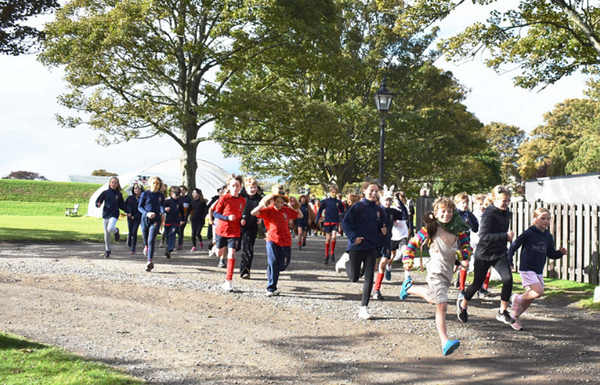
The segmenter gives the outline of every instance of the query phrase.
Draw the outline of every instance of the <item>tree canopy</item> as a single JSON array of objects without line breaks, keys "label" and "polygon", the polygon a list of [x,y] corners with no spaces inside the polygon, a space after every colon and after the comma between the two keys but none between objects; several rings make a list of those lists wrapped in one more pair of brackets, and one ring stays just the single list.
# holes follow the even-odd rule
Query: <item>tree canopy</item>
[{"label": "tree canopy", "polygon": [[48,179],[42,175],[38,173],[29,171],[14,171],[9,174],[6,176],[2,178],[5,179],[10,179],[29,180],[33,180],[48,181]]},{"label": "tree canopy", "polygon": [[37,29],[31,26],[22,24],[33,17],[50,12],[58,8],[59,4],[57,0],[0,0],[0,54],[18,55],[29,52],[31,48],[39,39],[43,37],[43,33]]},{"label": "tree canopy", "polygon": [[[136,139],[166,136],[177,142],[182,149],[182,181],[192,189],[195,185],[197,144],[210,139],[209,126],[220,114],[218,102],[220,95],[231,76],[271,48],[284,46],[289,35],[302,34],[306,42],[321,33],[326,25],[328,0],[289,1],[219,0],[209,2],[193,0],[70,0],[58,11],[56,19],[45,27],[47,36],[40,59],[46,66],[63,66],[70,91],[59,98],[60,103],[76,113],[72,116],[58,116],[59,123],[66,127],[85,125],[100,132],[98,142],[105,145]],[[308,19],[313,26],[306,34],[303,23]],[[222,74],[215,79],[215,72],[220,69]],[[160,148],[150,148],[152,152],[160,153]]]},{"label": "tree canopy", "polygon": [[[516,64],[523,72],[514,78],[516,85],[529,89],[546,86],[577,71],[597,75],[600,68],[600,37],[598,21],[600,17],[600,5],[586,0],[520,0],[516,8],[503,12],[494,9],[485,23],[474,23],[458,34],[441,42],[440,47],[449,59],[457,61],[470,60],[481,52],[486,65],[498,71],[513,71]],[[416,2],[407,17],[427,20],[432,23],[445,17],[467,1],[421,0]],[[485,5],[498,2],[497,0],[471,0],[474,3]]]}]

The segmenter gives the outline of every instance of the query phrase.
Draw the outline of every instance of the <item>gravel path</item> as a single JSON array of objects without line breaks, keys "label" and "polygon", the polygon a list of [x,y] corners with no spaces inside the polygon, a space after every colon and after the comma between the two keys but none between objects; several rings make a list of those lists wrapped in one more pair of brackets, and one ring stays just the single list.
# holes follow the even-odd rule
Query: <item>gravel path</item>
[{"label": "gravel path", "polygon": [[[170,260],[158,255],[153,273],[146,273],[143,254],[130,256],[124,243],[114,245],[110,260],[101,258],[102,245],[90,243],[56,244],[0,244],[0,330],[57,346],[111,365],[154,384],[459,384],[600,383],[600,316],[583,311],[564,301],[541,299],[522,318],[526,331],[517,332],[493,319],[499,298],[473,301],[468,325],[456,321],[454,303],[449,303],[448,328],[450,337],[460,339],[462,345],[451,357],[442,356],[434,323],[434,308],[418,298],[409,297],[404,303],[397,298],[401,283],[397,268],[391,282],[384,281],[382,289],[386,301],[371,301],[370,308],[375,319],[364,321],[357,318],[362,282],[352,285],[343,274],[336,274],[332,265],[322,265],[323,238],[311,237],[303,251],[293,250],[291,266],[281,275],[279,297],[266,298],[266,261],[264,241],[257,241],[254,271],[251,280],[240,280],[236,269],[233,294],[219,290],[226,274],[206,252],[176,251]],[[341,239],[336,248],[340,256],[347,239]],[[424,283],[424,275],[415,273],[416,283]],[[450,298],[456,298],[456,290],[451,289]]]}]

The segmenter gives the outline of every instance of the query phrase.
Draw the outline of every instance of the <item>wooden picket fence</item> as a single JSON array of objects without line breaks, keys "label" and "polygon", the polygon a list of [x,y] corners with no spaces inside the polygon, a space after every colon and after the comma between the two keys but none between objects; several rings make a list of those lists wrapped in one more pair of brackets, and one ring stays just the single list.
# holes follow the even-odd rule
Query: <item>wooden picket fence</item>
[{"label": "wooden picket fence", "polygon": [[[529,202],[512,202],[510,208],[513,214],[511,228],[517,236],[527,229],[533,223],[533,211],[538,207],[545,207],[551,214],[550,231],[554,236],[556,248],[565,247],[568,252],[563,258],[556,260],[549,259],[544,270],[544,277],[564,279],[582,283],[599,284],[600,280],[599,271],[600,260],[599,253],[600,234],[599,229],[599,206],[587,204],[572,205],[557,203]],[[520,251],[516,256],[515,266],[519,265]]]}]

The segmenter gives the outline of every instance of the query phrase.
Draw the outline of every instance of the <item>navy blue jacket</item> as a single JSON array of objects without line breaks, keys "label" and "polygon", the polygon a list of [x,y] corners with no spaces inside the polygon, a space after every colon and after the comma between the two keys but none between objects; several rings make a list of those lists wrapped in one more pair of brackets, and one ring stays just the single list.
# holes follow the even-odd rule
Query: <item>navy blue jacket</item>
[{"label": "navy blue jacket", "polygon": [[151,221],[148,217],[149,223],[160,223],[161,219],[161,215],[164,211],[164,207],[165,199],[163,193],[159,192],[144,191],[141,196],[139,201],[138,208],[141,213],[143,217],[147,217],[147,213],[152,212],[156,214],[155,218]]},{"label": "navy blue jacket", "polygon": [[392,228],[396,220],[406,220],[408,215],[406,209],[404,208],[405,212],[393,207],[388,208],[382,207],[385,214],[385,223],[387,231],[385,236],[383,235],[384,244],[382,246],[381,254],[385,259],[390,257],[391,248]]},{"label": "navy blue jacket", "polygon": [[141,214],[138,208],[139,201],[136,197],[135,195],[129,195],[125,202],[126,206],[130,209],[129,213],[133,215],[133,219],[136,221],[140,221],[141,219]]},{"label": "navy blue jacket", "polygon": [[255,215],[251,215],[251,211],[258,206],[263,197],[263,193],[259,191],[251,196],[246,193],[246,204],[242,213],[242,219],[246,221],[243,227],[242,225],[242,230],[253,230],[258,229],[258,219]]},{"label": "navy blue jacket", "polygon": [[184,207],[182,202],[177,199],[170,198],[165,201],[165,210],[168,206],[169,210],[170,211],[166,212],[165,225],[169,226],[174,225],[179,226],[184,219]]},{"label": "navy blue jacket", "polygon": [[303,217],[296,220],[297,227],[308,227],[308,211],[309,207],[307,203],[300,205],[300,209],[302,213]]},{"label": "navy blue jacket", "polygon": [[[346,251],[351,250],[369,250],[375,248],[379,249],[385,242],[385,236],[380,232],[386,223],[384,210],[376,203],[363,198],[361,201],[351,206],[344,216],[341,226],[348,238],[348,245]],[[360,244],[356,245],[354,242],[359,236],[364,238]]]},{"label": "navy blue jacket", "polygon": [[546,258],[557,259],[563,256],[561,252],[555,249],[553,235],[548,231],[542,231],[533,225],[520,235],[511,245],[507,253],[508,258],[512,267],[514,253],[523,245],[520,261],[520,271],[533,271],[537,274],[542,274],[544,266],[546,262]]},{"label": "navy blue jacket", "polygon": [[120,209],[128,213],[130,212],[129,208],[126,206],[121,192],[109,188],[100,194],[96,201],[96,205],[104,203],[102,218],[104,219],[115,218],[119,218],[119,209]]},{"label": "navy blue jacket", "polygon": [[316,221],[318,222],[321,216],[323,210],[325,210],[324,224],[331,223],[340,223],[340,213],[344,212],[345,208],[343,202],[335,198],[327,198],[322,201],[319,209],[316,216]]},{"label": "navy blue jacket", "polygon": [[[459,213],[461,218],[471,227],[471,231],[477,233],[479,229],[479,222],[478,220],[472,212],[466,211],[462,211],[458,209],[457,208],[458,213]],[[470,235],[470,231],[466,234]]]},{"label": "navy blue jacket", "polygon": [[502,258],[506,258],[507,252],[508,233],[512,213],[508,210],[502,211],[491,203],[485,210],[482,216],[478,233],[479,240],[474,257],[481,260],[494,261]]}]

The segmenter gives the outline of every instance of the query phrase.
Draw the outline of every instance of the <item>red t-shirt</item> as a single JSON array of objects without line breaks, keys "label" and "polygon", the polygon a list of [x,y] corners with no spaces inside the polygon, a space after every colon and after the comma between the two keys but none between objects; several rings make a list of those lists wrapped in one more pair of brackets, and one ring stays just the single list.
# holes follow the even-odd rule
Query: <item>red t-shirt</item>
[{"label": "red t-shirt", "polygon": [[280,246],[285,247],[291,247],[292,243],[292,239],[289,228],[289,221],[298,218],[298,212],[287,206],[283,206],[281,210],[277,210],[273,204],[264,209],[261,209],[259,215],[256,217],[263,218],[267,232],[267,240],[271,241]]},{"label": "red t-shirt", "polygon": [[218,200],[213,209],[213,211],[225,216],[234,215],[236,219],[234,221],[222,220],[218,220],[217,227],[215,231],[219,236],[230,238],[237,238],[241,236],[241,225],[242,213],[246,203],[246,201],[242,196],[234,197],[229,194],[225,194]]}]

